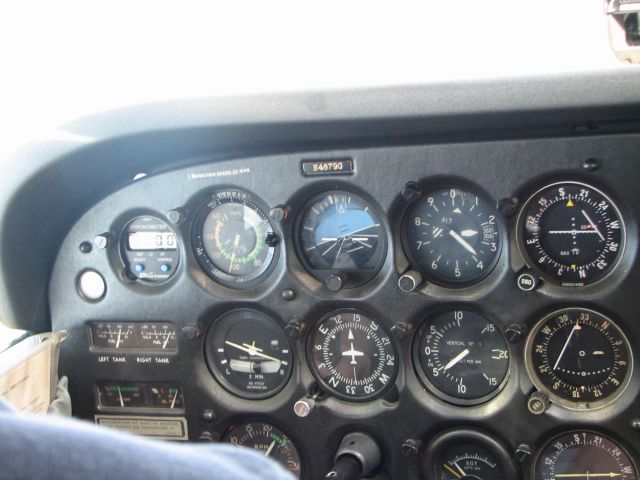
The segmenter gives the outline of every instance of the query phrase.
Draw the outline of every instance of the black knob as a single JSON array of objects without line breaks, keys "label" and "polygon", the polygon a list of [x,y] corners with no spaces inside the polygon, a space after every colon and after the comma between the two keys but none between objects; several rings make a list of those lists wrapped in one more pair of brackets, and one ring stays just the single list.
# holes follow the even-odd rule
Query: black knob
[{"label": "black knob", "polygon": [[328,277],[325,281],[325,285],[330,291],[334,292],[338,292],[343,287],[346,282],[346,275],[338,273],[339,274],[333,274]]},{"label": "black knob", "polygon": [[525,444],[520,444],[517,448],[515,452],[515,457],[519,462],[523,463],[529,459],[532,455],[532,449],[529,445]]},{"label": "black knob", "polygon": [[272,232],[268,232],[265,238],[265,244],[266,244],[270,247],[274,247],[279,243],[280,239],[277,234],[276,234]]},{"label": "black knob", "polygon": [[286,325],[284,329],[286,334],[291,338],[295,339],[300,337],[301,336],[302,328],[300,322],[296,321],[291,321]]},{"label": "black knob", "polygon": [[334,465],[324,478],[335,480],[353,480],[367,476],[379,467],[382,461],[382,453],[377,443],[370,434],[362,432],[353,432],[346,435],[343,439],[336,453]]},{"label": "black knob", "polygon": [[518,343],[522,338],[523,334],[522,327],[517,324],[510,324],[505,331],[505,335],[508,341],[513,344]]},{"label": "black knob", "polygon": [[419,197],[419,192],[416,184],[412,182],[408,182],[402,191],[401,194],[404,200],[408,203],[414,203]]},{"label": "black knob", "polygon": [[402,340],[406,337],[407,329],[407,325],[403,322],[398,322],[392,326],[390,332],[391,330],[392,335],[398,340]]}]

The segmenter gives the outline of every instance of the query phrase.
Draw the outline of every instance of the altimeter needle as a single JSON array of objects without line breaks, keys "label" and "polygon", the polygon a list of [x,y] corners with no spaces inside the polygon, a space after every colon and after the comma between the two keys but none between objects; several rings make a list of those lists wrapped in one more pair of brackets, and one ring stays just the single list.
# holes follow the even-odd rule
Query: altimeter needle
[{"label": "altimeter needle", "polygon": [[477,255],[477,253],[473,247],[461,236],[456,232],[453,230],[449,230],[449,235],[455,239],[459,244],[463,246],[463,248],[473,255]]}]

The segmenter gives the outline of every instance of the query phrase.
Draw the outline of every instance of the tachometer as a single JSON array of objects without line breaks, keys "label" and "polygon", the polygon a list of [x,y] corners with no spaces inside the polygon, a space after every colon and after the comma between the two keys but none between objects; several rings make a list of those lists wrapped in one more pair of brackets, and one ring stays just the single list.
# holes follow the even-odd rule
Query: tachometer
[{"label": "tachometer", "polygon": [[419,200],[409,211],[405,220],[406,229],[405,246],[410,261],[430,279],[435,283],[451,287],[460,287],[473,284],[481,280],[490,273],[497,263],[502,248],[501,230],[495,207],[478,194],[457,188],[433,190]]},{"label": "tachometer", "polygon": [[293,356],[288,339],[283,329],[276,320],[256,310],[241,309],[229,312],[217,320],[210,328],[205,341],[205,355],[214,377],[227,389],[236,395],[244,398],[259,399],[273,396],[285,386],[291,374],[293,366]]},{"label": "tachometer", "polygon": [[565,286],[579,287],[595,283],[609,274],[616,265],[623,250],[625,239],[624,223],[616,205],[603,193],[591,186],[576,182],[566,182],[550,185],[535,193],[525,204],[519,219],[520,243],[522,249],[530,261],[530,265],[541,272],[546,278]]},{"label": "tachometer", "polygon": [[293,442],[284,432],[272,425],[262,422],[253,421],[232,425],[225,434],[222,441],[241,447],[250,448],[256,450],[262,454],[273,459],[298,478],[302,478],[302,468],[300,455]]},{"label": "tachometer", "polygon": [[368,401],[381,396],[393,385],[398,369],[397,353],[389,335],[382,324],[372,319],[367,315],[354,310],[346,309],[332,312],[321,320],[313,329],[307,343],[307,353],[314,375],[322,387],[338,398],[349,401]]},{"label": "tachometer", "polygon": [[563,434],[552,439],[545,445],[538,455],[534,463],[533,480],[592,479],[614,478],[621,480],[638,480],[638,473],[633,461],[628,453],[619,445],[604,435],[588,431],[576,431]]},{"label": "tachometer", "polygon": [[568,308],[553,313],[543,318],[532,330],[527,340],[526,349],[527,370],[535,386],[548,395],[553,402],[571,409],[582,409],[603,407],[616,399],[624,390],[630,379],[632,371],[632,355],[629,343],[623,332],[610,318],[591,310],[580,308]]},{"label": "tachometer", "polygon": [[196,258],[204,270],[216,281],[226,286],[234,288],[249,288],[264,279],[273,260],[278,239],[266,215],[249,194],[235,190],[216,192],[200,211],[194,224],[193,245]]}]

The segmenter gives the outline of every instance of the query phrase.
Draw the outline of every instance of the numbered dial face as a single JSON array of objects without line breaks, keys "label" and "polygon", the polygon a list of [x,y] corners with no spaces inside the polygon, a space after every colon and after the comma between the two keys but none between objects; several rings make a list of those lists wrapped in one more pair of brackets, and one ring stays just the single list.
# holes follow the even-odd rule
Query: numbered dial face
[{"label": "numbered dial face", "polygon": [[215,377],[226,389],[243,398],[256,399],[266,398],[274,395],[285,386],[292,372],[293,358],[289,341],[284,331],[277,321],[258,311],[244,309],[230,312],[219,319],[211,326],[206,338],[205,353],[210,369]]},{"label": "numbered dial face", "polygon": [[553,439],[542,449],[535,462],[533,480],[559,480],[567,478],[586,479],[614,478],[621,480],[635,480],[639,478],[636,468],[628,453],[621,447],[605,436],[593,432],[578,431],[567,433]]},{"label": "numbered dial face", "polygon": [[105,349],[133,349],[137,347],[136,332],[136,324],[129,323],[107,322],[102,323],[91,323],[92,343],[94,347]]},{"label": "numbered dial face", "polygon": [[462,479],[485,480],[502,480],[507,478],[493,453],[486,448],[478,444],[469,442],[465,442],[451,446],[443,451],[436,462],[436,474],[434,478],[438,480],[457,480]]},{"label": "numbered dial face", "polygon": [[481,403],[496,395],[506,381],[509,367],[509,352],[507,344],[502,334],[494,324],[474,312],[464,311],[454,311],[437,315],[428,321],[419,329],[414,347],[414,359],[420,377],[428,388],[442,398],[453,403],[465,405]]},{"label": "numbered dial face", "polygon": [[619,212],[615,204],[601,192],[590,186],[578,183],[560,183],[545,188],[533,195],[527,202],[523,209],[520,220],[521,244],[532,265],[543,273],[546,277],[563,285],[577,287],[591,284],[605,277],[615,266],[623,249],[625,238],[624,226]]},{"label": "numbered dial face", "polygon": [[490,273],[498,260],[502,246],[501,231],[493,205],[480,196],[471,192],[453,188],[436,190],[421,198],[409,211],[406,222],[406,247],[410,260],[434,282],[446,286],[457,287],[469,285],[478,282]]},{"label": "numbered dial face", "polygon": [[332,313],[315,326],[307,342],[308,356],[313,372],[319,383],[336,397],[349,401],[369,401],[382,395],[393,385],[398,369],[397,354],[388,334],[382,325],[364,314],[351,310],[340,310]]},{"label": "numbered dial face", "polygon": [[304,263],[311,272],[321,280],[327,275],[336,271],[345,272],[353,287],[373,277],[379,270],[384,260],[386,249],[386,234],[375,208],[368,202],[358,195],[343,190],[333,190],[319,195],[311,199],[298,225],[299,249]]},{"label": "numbered dial face", "polygon": [[231,190],[216,193],[209,202],[199,213],[195,223],[194,248],[196,256],[200,264],[213,279],[226,286],[238,288],[248,288],[260,281],[271,264],[274,256],[276,242],[272,227],[263,211],[246,193]]},{"label": "numbered dial face", "polygon": [[632,371],[632,357],[628,341],[622,332],[612,320],[596,312],[578,308],[560,310],[546,317],[536,325],[530,334],[526,345],[527,368],[534,384],[538,389],[546,392],[553,401],[569,408],[580,409],[601,407],[613,401],[626,387]]},{"label": "numbered dial face", "polygon": [[246,422],[231,426],[224,436],[223,441],[234,445],[253,449],[270,458],[277,462],[290,472],[297,478],[302,478],[302,469],[300,456],[295,446],[289,437],[283,432],[277,428],[269,424],[262,422]]}]

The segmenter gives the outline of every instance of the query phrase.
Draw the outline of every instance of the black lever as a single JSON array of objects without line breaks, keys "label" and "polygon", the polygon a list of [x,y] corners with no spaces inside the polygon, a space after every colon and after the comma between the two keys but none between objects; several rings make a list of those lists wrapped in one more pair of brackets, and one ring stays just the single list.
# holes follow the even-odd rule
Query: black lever
[{"label": "black lever", "polygon": [[371,435],[361,432],[353,432],[344,437],[336,453],[334,464],[330,471],[325,475],[325,479],[336,480],[355,480],[366,476],[379,467],[382,462],[382,455],[379,447]]}]

